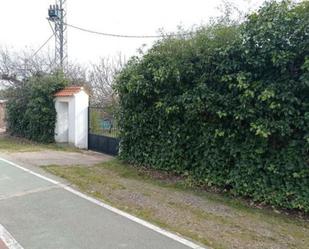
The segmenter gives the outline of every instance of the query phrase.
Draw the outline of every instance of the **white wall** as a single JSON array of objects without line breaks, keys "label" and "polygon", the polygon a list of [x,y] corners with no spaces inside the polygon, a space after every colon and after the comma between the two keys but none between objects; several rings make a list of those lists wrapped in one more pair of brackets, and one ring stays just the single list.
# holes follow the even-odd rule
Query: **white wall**
[{"label": "white wall", "polygon": [[64,143],[68,142],[78,148],[84,149],[88,149],[88,115],[89,97],[84,91],[80,91],[80,92],[74,95],[69,97],[55,97],[55,106],[57,113],[57,117],[55,129],[55,141],[60,143]]},{"label": "white wall", "polygon": [[74,145],[75,143],[75,113],[76,105],[74,96],[70,97],[67,97],[69,101],[69,143]]},{"label": "white wall", "polygon": [[[55,129],[55,141],[59,143],[67,143],[74,144],[75,142],[75,125],[74,127],[75,121],[75,103],[74,96],[70,97],[56,97],[55,100],[55,106],[57,114],[56,124]],[[66,118],[65,115],[69,115]],[[66,103],[66,108],[64,103]],[[63,121],[66,120],[68,121]],[[68,133],[67,135],[66,132]]]},{"label": "white wall", "polygon": [[56,101],[56,106],[55,106],[57,113],[57,118],[55,134],[55,139],[57,142],[64,143],[68,142],[69,136],[69,102],[65,101]]},{"label": "white wall", "polygon": [[89,96],[83,91],[81,91],[77,94],[75,94],[75,146],[79,148],[87,149],[88,147],[88,114],[89,100]]}]

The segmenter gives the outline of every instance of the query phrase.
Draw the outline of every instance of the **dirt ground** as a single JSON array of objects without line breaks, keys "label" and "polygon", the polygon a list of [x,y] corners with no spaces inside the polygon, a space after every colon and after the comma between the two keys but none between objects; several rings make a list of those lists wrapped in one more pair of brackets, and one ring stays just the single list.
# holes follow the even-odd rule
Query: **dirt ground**
[{"label": "dirt ground", "polygon": [[19,139],[15,140],[10,137],[0,139],[0,157],[8,159],[37,172],[54,177],[57,181],[61,176],[65,184],[73,184],[82,191],[121,209],[151,222],[159,226],[177,233],[215,249],[309,249],[309,221],[304,219],[271,210],[255,208],[240,200],[228,196],[189,189],[175,178],[167,181],[154,171],[149,173],[122,163],[109,156],[93,152],[73,150],[69,148],[53,145],[47,145],[33,144]]},{"label": "dirt ground", "polygon": [[115,160],[90,167],[75,166],[61,167],[54,166],[46,167],[47,171],[63,178],[77,186],[80,190],[103,200],[119,208],[179,234],[200,242],[212,248],[219,249],[309,249],[309,222],[295,217],[277,213],[271,210],[265,210],[247,206],[239,200],[210,193],[189,190],[167,182],[150,177],[135,168],[123,165],[120,161]]},{"label": "dirt ground", "polygon": [[14,160],[23,163],[27,164],[31,164],[35,166],[54,165],[60,165],[64,166],[73,165],[79,165],[90,166],[113,159],[113,157],[103,154],[92,152],[85,152],[87,151],[79,152],[53,151],[52,150],[45,150],[41,151],[27,152],[22,152],[10,153],[10,157],[14,158]]}]

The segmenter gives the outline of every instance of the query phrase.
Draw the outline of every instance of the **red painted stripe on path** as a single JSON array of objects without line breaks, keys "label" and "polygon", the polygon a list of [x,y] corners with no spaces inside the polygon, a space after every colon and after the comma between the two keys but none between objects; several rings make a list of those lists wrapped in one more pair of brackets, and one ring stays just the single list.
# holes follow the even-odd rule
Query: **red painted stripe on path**
[{"label": "red painted stripe on path", "polygon": [[4,242],[0,239],[0,249],[8,249]]}]

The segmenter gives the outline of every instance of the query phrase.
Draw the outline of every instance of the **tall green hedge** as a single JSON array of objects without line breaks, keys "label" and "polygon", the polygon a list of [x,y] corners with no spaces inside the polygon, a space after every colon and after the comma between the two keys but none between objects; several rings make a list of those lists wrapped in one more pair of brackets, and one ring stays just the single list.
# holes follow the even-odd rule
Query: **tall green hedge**
[{"label": "tall green hedge", "polygon": [[9,132],[15,135],[23,137],[39,142],[49,143],[50,142],[54,142],[54,133],[56,118],[56,111],[54,105],[54,98],[53,94],[57,91],[61,89],[66,85],[66,81],[62,74],[56,73],[51,75],[35,76],[26,81],[25,83],[9,91],[9,96],[7,106],[7,120]]},{"label": "tall green hedge", "polygon": [[219,187],[229,190],[236,195],[250,197],[257,201],[281,207],[309,211],[309,15],[309,1],[296,4],[286,1],[279,3],[273,1],[265,4],[257,12],[252,14],[240,25],[218,23],[202,29],[190,38],[167,38],[158,42],[145,54],[141,57],[132,58],[117,80],[117,89],[120,99],[119,125],[121,126],[121,157],[132,163],[175,172],[191,177],[196,183]]}]

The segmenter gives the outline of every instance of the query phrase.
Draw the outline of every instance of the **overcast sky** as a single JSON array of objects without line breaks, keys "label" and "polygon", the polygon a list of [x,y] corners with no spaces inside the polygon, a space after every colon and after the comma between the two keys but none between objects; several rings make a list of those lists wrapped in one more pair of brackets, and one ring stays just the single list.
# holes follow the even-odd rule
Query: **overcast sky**
[{"label": "overcast sky", "polygon": [[[67,22],[74,25],[103,32],[133,35],[154,35],[161,28],[167,31],[176,31],[178,25],[189,27],[203,23],[207,23],[210,17],[220,14],[217,8],[220,4],[220,0],[108,0],[68,0],[68,18]],[[36,49],[52,34],[52,32],[46,19],[49,4],[53,4],[56,0],[1,0],[0,31],[1,32],[0,45],[10,49],[19,50],[27,48]],[[150,46],[153,40],[145,39],[131,39],[109,38],[83,32],[69,28],[68,33],[68,50],[70,60],[76,61],[80,63],[94,62],[104,56],[112,56],[120,52],[124,54],[128,57],[136,53],[136,50],[143,44]],[[245,10],[249,8],[255,8],[263,2],[263,0],[232,0],[240,9]],[[53,39],[44,50],[53,49],[54,43]]]}]

